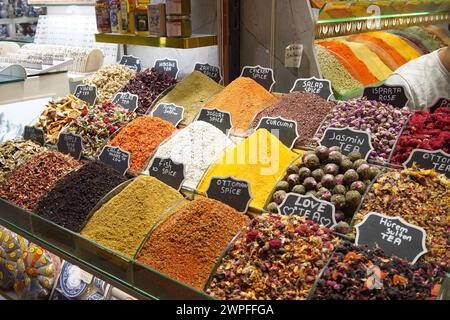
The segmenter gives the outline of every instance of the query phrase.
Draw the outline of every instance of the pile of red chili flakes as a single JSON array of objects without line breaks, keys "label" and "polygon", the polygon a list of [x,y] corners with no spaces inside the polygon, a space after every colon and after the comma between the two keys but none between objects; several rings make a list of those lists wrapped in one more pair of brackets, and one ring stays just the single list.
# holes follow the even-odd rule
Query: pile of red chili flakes
[{"label": "pile of red chili flakes", "polygon": [[393,156],[391,162],[395,164],[401,164],[407,161],[411,152],[416,149],[422,149],[432,151],[442,149],[445,153],[450,153],[450,108],[445,107],[441,107],[432,114],[427,112],[419,111],[413,114],[407,126],[399,139]]}]

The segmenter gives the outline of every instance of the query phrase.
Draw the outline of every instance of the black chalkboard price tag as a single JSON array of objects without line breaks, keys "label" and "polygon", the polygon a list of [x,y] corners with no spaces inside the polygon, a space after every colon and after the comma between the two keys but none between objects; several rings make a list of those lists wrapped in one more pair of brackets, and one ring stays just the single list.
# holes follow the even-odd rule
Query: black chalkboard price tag
[{"label": "black chalkboard price tag", "polygon": [[357,245],[367,245],[370,249],[377,245],[383,250],[385,254],[389,256],[394,255],[407,260],[410,262],[415,263],[427,250],[425,243],[426,237],[426,232],[420,227],[411,224],[399,217],[394,217],[386,216],[375,212],[371,212],[366,215],[361,223],[355,226],[356,230],[356,239],[355,241]]},{"label": "black chalkboard price tag", "polygon": [[368,132],[355,130],[348,127],[346,128],[327,128],[320,142],[321,146],[332,147],[339,147],[344,155],[347,155],[354,151],[359,151],[364,159],[367,160],[369,156],[374,149],[372,145],[370,136]]},{"label": "black chalkboard price tag", "polygon": [[211,180],[206,192],[207,197],[220,201],[226,204],[240,212],[247,212],[250,202],[254,198],[251,194],[250,185],[248,181],[244,180],[240,180],[229,176],[230,177],[213,177]]},{"label": "black chalkboard price tag", "polygon": [[154,177],[175,189],[180,190],[183,182],[185,179],[185,171],[184,164],[180,163],[175,163],[172,159],[168,158],[162,158],[156,157],[152,162],[149,168],[149,175]]},{"label": "black chalkboard price tag", "polygon": [[129,67],[129,68],[138,71],[136,72],[140,72],[142,70],[141,61],[140,59],[134,56],[130,55],[123,55],[120,60],[119,64]]},{"label": "black chalkboard price tag", "polygon": [[130,159],[131,157],[129,152],[117,147],[106,145],[102,150],[99,156],[99,160],[111,167],[119,173],[125,175],[130,168]]},{"label": "black chalkboard price tag", "polygon": [[78,85],[75,91],[74,96],[84,101],[90,105],[93,106],[95,105],[97,98],[97,88],[96,86],[88,85]]},{"label": "black chalkboard price tag", "polygon": [[132,94],[128,92],[118,92],[113,99],[113,103],[132,112],[136,111],[138,107],[138,95]]},{"label": "black chalkboard price tag", "polygon": [[392,86],[384,84],[374,87],[366,87],[363,93],[363,97],[367,98],[367,100],[372,100],[384,103],[389,104],[397,108],[403,108],[408,105],[409,100],[406,94],[406,89],[402,86]]},{"label": "black chalkboard price tag", "polygon": [[42,129],[34,127],[35,126],[25,126],[23,136],[25,140],[30,140],[35,142],[43,146],[45,143],[45,139],[44,132]]},{"label": "black chalkboard price tag", "polygon": [[415,162],[417,166],[424,169],[435,169],[436,171],[446,175],[450,179],[450,154],[446,153],[442,150],[432,151],[421,149],[414,149],[411,153],[407,161],[403,164],[404,168],[411,168]]},{"label": "black chalkboard price tag", "polygon": [[231,117],[231,113],[221,111],[216,108],[214,109],[208,109],[202,108],[196,121],[203,121],[208,123],[214,126],[220,130],[225,134],[228,135],[232,127]]},{"label": "black chalkboard price tag", "polygon": [[289,193],[279,207],[280,214],[287,215],[303,216],[307,219],[312,220],[328,228],[330,228],[337,224],[335,216],[335,209],[334,205],[326,201],[321,200],[311,195],[301,195],[293,193]]},{"label": "black chalkboard price tag", "polygon": [[170,59],[167,58],[163,59],[159,59],[155,61],[154,68],[159,71],[162,72],[169,74],[172,78],[176,80],[178,76],[179,71],[178,62],[176,59]]},{"label": "black chalkboard price tag", "polygon": [[222,80],[221,71],[220,67],[209,65],[211,64],[205,63],[207,64],[196,63],[194,69],[195,70],[200,72],[207,76],[219,84]]},{"label": "black chalkboard price tag", "polygon": [[276,136],[283,144],[292,149],[299,137],[297,129],[298,125],[296,121],[292,120],[288,120],[281,117],[274,118],[270,117],[263,117],[260,121],[256,129],[260,129],[262,128],[267,130],[272,133],[272,135]]},{"label": "black chalkboard price tag", "polygon": [[178,125],[184,118],[184,108],[176,105],[174,104],[166,104],[160,103],[152,113],[153,118],[154,117],[158,117],[173,124],[174,126],[178,126]]},{"label": "black chalkboard price tag", "polygon": [[242,69],[241,76],[242,77],[247,77],[252,79],[258,83],[266,89],[266,90],[271,91],[273,87],[276,82],[274,78],[274,73],[272,69],[262,67],[259,65],[256,66],[246,66]]},{"label": "black chalkboard price tag", "polygon": [[70,155],[74,158],[78,160],[82,157],[81,156],[83,149],[82,137],[79,135],[74,134],[69,132],[70,133],[60,133],[58,139],[57,144],[57,148],[59,152]]},{"label": "black chalkboard price tag", "polygon": [[442,107],[445,107],[450,108],[450,98],[439,98],[436,103],[433,104],[430,108],[430,112],[433,113],[438,109]]},{"label": "black chalkboard price tag", "polygon": [[315,77],[309,78],[300,78],[296,80],[293,87],[290,91],[291,93],[296,92],[306,92],[310,93],[315,94],[328,101],[332,97],[333,93],[332,88],[331,81],[324,79],[319,79]]}]

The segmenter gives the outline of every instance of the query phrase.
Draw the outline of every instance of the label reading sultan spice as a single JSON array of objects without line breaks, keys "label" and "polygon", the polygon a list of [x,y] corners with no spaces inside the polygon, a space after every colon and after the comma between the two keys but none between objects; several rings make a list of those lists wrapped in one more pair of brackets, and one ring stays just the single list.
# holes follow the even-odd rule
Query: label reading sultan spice
[{"label": "label reading sultan spice", "polygon": [[408,103],[409,100],[406,94],[405,88],[402,86],[392,86],[384,84],[376,87],[366,87],[364,90],[363,97],[367,98],[367,100],[372,100],[388,104],[400,109],[405,107]]},{"label": "label reading sultan spice", "polygon": [[410,224],[399,217],[392,217],[373,212],[371,212],[366,215],[361,223],[355,226],[356,230],[356,238],[355,243],[358,245],[367,245],[370,249],[377,245],[383,250],[386,255],[391,255],[400,257],[414,263],[424,254],[428,251],[425,245],[426,233],[423,228]]},{"label": "label reading sultan spice", "polygon": [[166,73],[174,79],[176,80],[179,72],[178,63],[179,62],[175,59],[170,59],[167,58],[163,59],[159,59],[155,61],[154,68],[159,71],[162,72]]},{"label": "label reading sultan spice", "polygon": [[242,77],[247,77],[253,79],[267,90],[271,92],[273,87],[276,82],[274,78],[274,73],[272,69],[268,68],[264,68],[258,65],[259,66],[246,66],[242,69],[241,76]]},{"label": "label reading sultan spice", "polygon": [[138,99],[139,99],[138,95],[132,94],[128,92],[120,92],[115,95],[115,96],[112,102],[115,104],[132,112],[136,111],[138,107]]},{"label": "label reading sultan spice", "polygon": [[25,140],[30,140],[35,142],[43,146],[45,143],[45,139],[44,132],[42,129],[34,127],[35,126],[25,126],[23,136]]},{"label": "label reading sultan spice", "polygon": [[290,120],[285,119],[281,117],[274,118],[270,117],[265,117],[260,120],[257,129],[263,128],[267,130],[272,133],[272,135],[276,136],[283,144],[290,148],[292,148],[299,137],[297,129],[298,125],[296,121]]},{"label": "label reading sultan spice", "polygon": [[232,177],[213,177],[211,180],[206,192],[206,197],[220,201],[226,204],[240,212],[247,212],[250,202],[253,198],[251,194],[249,181],[243,180],[239,180]]},{"label": "label reading sultan spice", "polygon": [[169,158],[162,158],[156,157],[152,162],[149,168],[149,172],[150,176],[154,177],[166,184],[177,190],[180,190],[184,180],[185,180],[185,171],[184,164],[175,162]]},{"label": "label reading sultan spice", "polygon": [[75,159],[80,160],[83,149],[82,136],[71,133],[60,133],[58,139],[57,144],[57,148],[59,152],[70,155]]},{"label": "label reading sultan spice", "polygon": [[184,108],[176,105],[174,104],[166,104],[160,103],[152,113],[153,118],[154,117],[158,117],[173,124],[174,126],[178,126],[178,125],[184,118]]},{"label": "label reading sultan spice", "polygon": [[320,200],[314,196],[310,195],[301,195],[293,193],[289,193],[279,207],[279,212],[284,215],[291,215],[302,216],[306,218],[314,221],[328,228],[330,228],[337,224],[335,216],[335,209],[334,205],[326,201]]},{"label": "label reading sultan spice", "polygon": [[324,79],[319,79],[315,77],[309,78],[301,78],[296,80],[293,87],[290,91],[291,93],[296,92],[306,92],[315,94],[328,101],[333,94],[331,83],[331,81]]},{"label": "label reading sultan spice", "polygon": [[414,149],[411,153],[407,161],[403,164],[404,168],[410,168],[416,163],[420,168],[429,169],[434,169],[450,178],[450,154],[445,153],[443,150],[431,151],[420,149]]},{"label": "label reading sultan spice", "polygon": [[368,132],[355,130],[348,128],[328,128],[325,132],[320,143],[321,145],[329,148],[334,146],[339,147],[344,155],[347,155],[355,151],[359,151],[364,159],[367,160],[369,156],[374,149],[372,145],[370,136]]},{"label": "label reading sultan spice", "polygon": [[228,135],[232,127],[231,117],[231,113],[221,111],[216,108],[214,109],[206,109],[202,108],[196,121],[203,121],[208,123],[214,126],[220,130],[225,134]]},{"label": "label reading sultan spice", "polygon": [[211,64],[205,63],[207,64],[196,63],[195,66],[194,70],[198,71],[202,73],[210,78],[219,84],[222,80],[221,71],[220,67],[214,66],[209,65]]},{"label": "label reading sultan spice", "polygon": [[111,167],[115,170],[122,175],[125,175],[130,168],[130,157],[131,157],[129,152],[121,149],[122,148],[106,145],[99,156],[99,160]]},{"label": "label reading sultan spice", "polygon": [[92,85],[78,85],[75,91],[74,96],[84,101],[88,104],[92,106],[94,106],[96,102],[97,98],[97,87]]},{"label": "label reading sultan spice", "polygon": [[130,68],[131,69],[135,70],[138,72],[140,72],[142,68],[140,59],[134,56],[130,55],[125,55],[121,57],[119,64],[124,65]]}]

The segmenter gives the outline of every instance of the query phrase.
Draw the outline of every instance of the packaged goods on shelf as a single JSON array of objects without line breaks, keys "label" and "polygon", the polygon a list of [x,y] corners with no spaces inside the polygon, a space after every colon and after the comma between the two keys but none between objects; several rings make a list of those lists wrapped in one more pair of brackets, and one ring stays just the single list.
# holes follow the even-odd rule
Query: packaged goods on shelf
[{"label": "packaged goods on shelf", "polygon": [[241,233],[237,240],[232,244],[213,276],[207,292],[215,298],[226,300],[305,300],[308,296],[314,282],[330,257],[335,247],[341,240],[332,235],[331,230],[320,226],[313,221],[306,220],[302,217],[273,214],[265,214],[255,218]]},{"label": "packaged goods on shelf", "polygon": [[156,179],[156,178],[144,176],[139,176],[128,184],[124,189],[105,203],[95,212],[81,231],[81,235],[85,236],[90,239],[129,258],[133,258],[137,252],[142,242],[155,223],[159,220],[166,211],[183,200],[183,196],[179,192]]},{"label": "packaged goods on shelf", "polygon": [[119,147],[126,151],[130,152],[131,156],[130,162],[131,166],[131,170],[138,172],[143,171],[147,161],[160,144],[177,130],[172,124],[159,118],[153,117],[143,116],[137,118],[125,127],[120,130],[115,137],[110,140],[109,145]]},{"label": "packaged goods on shelf", "polygon": [[0,227],[0,288],[4,290],[11,290],[14,284],[17,279],[17,275],[19,267],[17,266],[22,262],[24,252],[25,252],[28,245],[28,241],[22,237],[11,231],[1,226]]},{"label": "packaged goods on shelf", "polygon": [[207,280],[220,255],[232,239],[249,221],[247,216],[215,200],[203,198],[199,198],[185,204],[172,214],[150,234],[138,256],[137,260],[178,280],[200,290],[204,288]]}]

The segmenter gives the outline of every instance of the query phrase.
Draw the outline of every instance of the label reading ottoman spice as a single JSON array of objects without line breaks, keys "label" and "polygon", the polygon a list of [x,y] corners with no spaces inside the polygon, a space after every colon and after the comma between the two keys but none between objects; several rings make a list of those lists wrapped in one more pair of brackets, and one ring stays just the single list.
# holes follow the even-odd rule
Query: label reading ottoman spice
[{"label": "label reading ottoman spice", "polygon": [[308,219],[315,221],[320,224],[328,228],[330,228],[337,224],[335,216],[335,209],[334,205],[326,201],[320,200],[314,196],[310,195],[302,195],[291,193],[289,193],[279,207],[279,213],[285,215],[289,215],[302,216]]},{"label": "label reading ottoman spice", "polygon": [[184,164],[180,163],[175,163],[172,159],[168,158],[162,158],[156,157],[152,162],[149,169],[149,174],[154,177],[175,189],[180,190],[184,180],[185,180],[185,171]]},{"label": "label reading ottoman spice", "polygon": [[42,129],[34,127],[35,126],[25,126],[23,136],[25,140],[30,140],[35,142],[43,146],[45,143],[44,131]]},{"label": "label reading ottoman spice", "polygon": [[125,175],[130,168],[130,153],[118,147],[109,146],[109,145],[104,147],[100,155],[99,156],[99,160],[111,167],[119,173]]},{"label": "label reading ottoman spice", "polygon": [[231,117],[231,113],[221,111],[216,108],[214,109],[206,109],[202,108],[196,121],[203,121],[208,123],[214,126],[220,130],[225,134],[228,135],[232,127]]},{"label": "label reading ottoman spice", "polygon": [[128,92],[120,92],[115,95],[115,96],[112,102],[115,104],[132,112],[136,111],[138,107],[138,99],[139,99],[138,95],[132,94]]},{"label": "label reading ottoman spice", "polygon": [[179,72],[178,63],[179,62],[175,59],[170,59],[166,58],[164,59],[160,59],[155,61],[155,63],[154,68],[159,71],[162,72],[166,73],[174,79],[176,80]]},{"label": "label reading ottoman spice", "polygon": [[377,101],[388,104],[400,109],[405,107],[408,103],[409,100],[406,94],[405,88],[402,86],[392,86],[384,84],[376,87],[366,87],[364,90],[363,97],[367,98],[370,102],[372,100]]},{"label": "label reading ottoman spice", "polygon": [[119,64],[124,65],[130,68],[131,69],[135,70],[138,72],[140,72],[142,68],[140,59],[134,56],[130,55],[126,55],[122,56],[120,61]]},{"label": "label reading ottoman spice", "polygon": [[291,93],[296,92],[306,92],[315,94],[328,101],[329,101],[333,93],[331,83],[331,81],[324,79],[319,79],[315,77],[309,78],[301,78],[296,80],[293,87],[290,91]]},{"label": "label reading ottoman spice", "polygon": [[420,149],[414,149],[411,153],[407,161],[403,164],[404,168],[410,168],[416,163],[420,168],[429,169],[434,169],[450,178],[450,154],[445,153],[443,150],[431,151]]},{"label": "label reading ottoman spice", "polygon": [[268,68],[264,68],[258,65],[259,66],[246,66],[242,69],[241,76],[242,77],[247,77],[252,79],[262,86],[267,90],[271,92],[273,87],[276,82],[274,78],[274,73],[272,69]]},{"label": "label reading ottoman spice", "polygon": [[271,117],[263,117],[260,121],[256,129],[262,129],[260,128],[266,129],[279,139],[283,144],[290,148],[292,148],[299,137],[297,129],[298,125],[296,121],[284,119],[285,118],[279,117],[275,118]]},{"label": "label reading ottoman spice", "polygon": [[71,133],[60,133],[58,139],[57,143],[57,147],[58,151],[64,154],[68,154],[70,155],[75,159],[80,160],[83,149],[82,136]]},{"label": "label reading ottoman spice", "polygon": [[355,151],[359,151],[364,159],[367,160],[369,156],[374,149],[372,145],[370,136],[368,132],[355,130],[348,128],[328,128],[325,132],[320,142],[321,145],[329,148],[334,146],[339,147],[344,155],[347,155]]},{"label": "label reading ottoman spice", "polygon": [[84,101],[90,105],[93,106],[95,105],[97,98],[97,87],[93,85],[78,85],[75,91],[74,96]]},{"label": "label reading ottoman spice", "polygon": [[358,245],[366,245],[372,249],[376,244],[383,250],[386,255],[391,255],[400,257],[414,263],[427,251],[425,244],[426,236],[426,232],[420,227],[410,224],[400,217],[392,217],[373,212],[369,212],[365,217],[361,223],[355,226],[356,230],[356,238],[355,243]]},{"label": "label reading ottoman spice", "polygon": [[244,180],[239,180],[232,177],[212,177],[209,185],[206,191],[206,194],[208,198],[214,199],[226,204],[240,212],[247,212],[249,204],[253,197],[251,194],[249,182]]},{"label": "label reading ottoman spice", "polygon": [[176,105],[174,104],[166,104],[160,103],[152,113],[152,117],[157,117],[162,119],[173,124],[174,126],[178,126],[178,125],[184,118],[184,108]]},{"label": "label reading ottoman spice", "polygon": [[210,78],[219,84],[222,80],[221,71],[220,67],[214,66],[209,65],[211,64],[205,63],[207,64],[196,63],[195,66],[194,70],[198,71],[202,73]]}]

